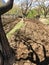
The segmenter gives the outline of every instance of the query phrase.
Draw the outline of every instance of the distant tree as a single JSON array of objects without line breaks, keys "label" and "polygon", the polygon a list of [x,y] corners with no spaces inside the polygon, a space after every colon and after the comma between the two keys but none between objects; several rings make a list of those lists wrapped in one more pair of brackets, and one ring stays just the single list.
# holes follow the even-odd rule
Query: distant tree
[{"label": "distant tree", "polygon": [[33,0],[21,0],[21,9],[23,16],[23,17],[27,16],[32,7],[32,4]]},{"label": "distant tree", "polygon": [[39,12],[43,12],[43,13],[46,18],[47,13],[48,15],[49,9],[49,0],[36,0],[38,8],[39,8],[38,11]]}]

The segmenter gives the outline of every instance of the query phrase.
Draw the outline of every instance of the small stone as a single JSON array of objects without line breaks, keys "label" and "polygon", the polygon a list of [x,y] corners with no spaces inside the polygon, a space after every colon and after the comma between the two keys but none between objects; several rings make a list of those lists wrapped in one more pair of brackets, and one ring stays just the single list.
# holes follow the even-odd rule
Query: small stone
[{"label": "small stone", "polygon": [[30,65],[30,63],[24,63],[24,65]]}]

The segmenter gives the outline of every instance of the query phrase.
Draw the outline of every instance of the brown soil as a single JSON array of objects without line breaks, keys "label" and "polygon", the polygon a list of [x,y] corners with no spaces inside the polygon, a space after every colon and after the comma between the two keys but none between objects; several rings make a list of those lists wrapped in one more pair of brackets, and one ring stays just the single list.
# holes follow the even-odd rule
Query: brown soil
[{"label": "brown soil", "polygon": [[3,18],[2,16],[2,21],[5,32],[7,33],[16,25],[14,24],[18,24],[16,23],[20,21],[20,19],[14,18],[16,19],[12,18]]},{"label": "brown soil", "polygon": [[[9,60],[11,64],[12,65],[12,64],[15,65],[49,65],[49,25],[42,24],[42,23],[37,20],[31,20],[27,19],[29,20],[24,20],[25,22],[25,26],[22,28],[17,32],[13,35],[9,41],[11,46],[14,50],[16,54],[15,55],[15,59],[11,59]],[[12,61],[12,62],[11,63],[11,61]]]}]

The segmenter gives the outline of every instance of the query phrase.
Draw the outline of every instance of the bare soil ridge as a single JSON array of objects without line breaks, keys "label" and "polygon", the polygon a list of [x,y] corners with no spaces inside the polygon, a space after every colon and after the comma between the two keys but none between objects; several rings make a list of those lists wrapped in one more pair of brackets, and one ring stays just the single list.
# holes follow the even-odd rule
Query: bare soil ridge
[{"label": "bare soil ridge", "polygon": [[[15,60],[12,61],[14,61],[13,64],[16,65],[41,65],[39,64],[43,65],[49,65],[48,60],[49,62],[49,25],[42,24],[42,23],[35,19],[36,20],[32,20],[28,19],[29,20],[24,20],[25,22],[25,26],[18,31],[19,32],[14,33],[14,34],[9,41],[11,46],[14,50],[16,54],[15,56],[16,56]],[[9,62],[12,64],[11,62],[12,60],[11,58]],[[37,58],[36,59],[36,57],[37,57]],[[30,59],[29,60],[29,58],[30,58]],[[38,60],[38,61],[37,62],[37,60]],[[44,64],[44,63],[45,63],[46,64]]]}]

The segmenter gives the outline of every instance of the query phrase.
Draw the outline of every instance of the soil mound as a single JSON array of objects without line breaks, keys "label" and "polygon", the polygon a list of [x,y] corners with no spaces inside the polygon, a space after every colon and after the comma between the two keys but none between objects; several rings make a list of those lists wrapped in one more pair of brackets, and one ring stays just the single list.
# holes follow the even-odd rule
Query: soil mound
[{"label": "soil mound", "polygon": [[42,23],[37,20],[31,20],[27,19],[29,20],[24,20],[25,22],[25,26],[19,30],[19,31],[14,34],[14,36],[12,36],[10,41],[9,41],[11,46],[14,50],[16,54],[15,56],[16,56],[15,62],[14,65],[49,65],[49,25],[42,24]]}]

